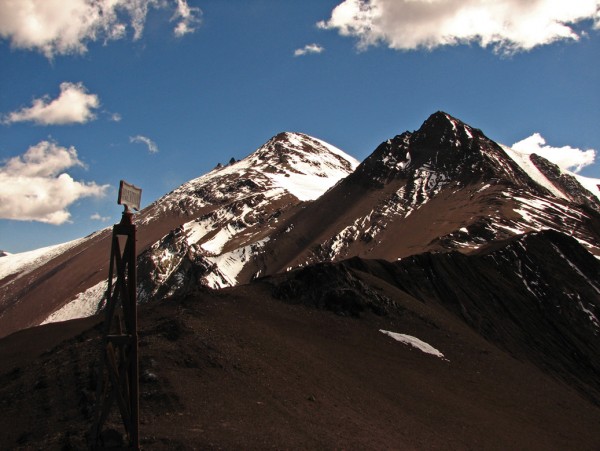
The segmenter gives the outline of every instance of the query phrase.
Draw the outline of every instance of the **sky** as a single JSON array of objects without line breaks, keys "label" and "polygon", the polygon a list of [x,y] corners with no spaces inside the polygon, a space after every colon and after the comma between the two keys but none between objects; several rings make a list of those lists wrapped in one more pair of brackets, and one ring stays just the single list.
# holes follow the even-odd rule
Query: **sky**
[{"label": "sky", "polygon": [[600,0],[289,0],[18,0],[0,0],[0,250],[16,253],[77,239],[119,221],[123,208],[116,203],[121,178],[142,188],[142,207],[189,180],[209,172],[220,162],[244,158],[281,131],[302,132],[326,141],[362,161],[383,141],[407,130],[416,130],[429,115],[440,109],[481,130],[492,140],[527,151],[540,153],[565,168],[589,177],[600,177]]}]

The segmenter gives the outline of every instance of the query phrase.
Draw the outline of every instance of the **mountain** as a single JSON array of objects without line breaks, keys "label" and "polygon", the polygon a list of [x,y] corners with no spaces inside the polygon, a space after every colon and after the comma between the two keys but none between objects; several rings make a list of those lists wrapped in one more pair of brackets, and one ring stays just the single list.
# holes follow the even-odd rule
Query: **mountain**
[{"label": "mountain", "polygon": [[[141,378],[142,446],[155,449],[216,448],[537,449],[598,449],[600,431],[600,201],[592,191],[596,183],[570,174],[537,155],[526,155],[492,141],[480,131],[443,112],[436,112],[416,131],[402,133],[382,143],[361,164],[321,140],[295,133],[280,133],[246,158],[217,168],[164,196],[137,214]],[[0,258],[0,371],[0,448],[84,449],[95,398],[95,375],[101,316],[94,316],[105,290],[111,230],[105,229],[70,243]],[[111,419],[113,445],[121,441],[118,418]],[[79,316],[85,318],[27,328]]]},{"label": "mountain", "polygon": [[[233,161],[187,183],[148,206],[135,218],[138,225],[138,292],[141,303],[171,297],[199,285],[211,288],[221,288],[249,282],[257,277],[282,272],[320,262],[339,261],[355,256],[393,261],[424,252],[451,252],[472,253],[489,243],[502,241],[524,233],[552,229],[573,237],[590,252],[600,257],[600,204],[598,198],[580,184],[579,179],[537,155],[523,155],[487,138],[482,132],[443,112],[433,113],[417,131],[403,133],[382,143],[361,165],[340,150],[320,140],[296,133],[280,133],[243,160]],[[5,334],[31,325],[93,314],[105,290],[110,236],[109,228],[85,238],[31,257],[11,256],[0,261],[0,328]]]},{"label": "mountain", "polygon": [[465,124],[445,113],[434,113],[416,132],[406,132],[383,143],[348,177],[287,221],[265,246],[257,270],[263,273],[275,273],[299,266],[325,261],[337,261],[354,256],[393,260],[425,251],[444,252],[454,250],[469,253],[492,241],[503,240],[526,232],[553,229],[573,236],[591,252],[600,257],[600,202],[573,177],[541,157],[523,155],[499,145],[488,138],[480,131]]},{"label": "mountain", "polygon": [[[162,288],[173,284],[173,280],[181,280],[181,272],[191,266],[205,278],[203,283],[212,287],[235,284],[237,271],[252,250],[261,247],[277,224],[306,202],[317,197],[354,169],[359,163],[338,149],[320,140],[298,133],[281,133],[271,139],[248,157],[225,167],[218,168],[203,176],[188,182],[154,202],[136,216],[139,259],[140,301],[164,295]],[[106,288],[110,250],[111,229],[107,228],[82,239],[60,245],[3,258],[0,262],[0,336],[44,322],[90,315],[95,312]]]},{"label": "mountain", "polygon": [[[164,287],[172,292],[174,284],[165,282],[175,280],[175,286],[191,281],[213,288],[220,288],[237,284],[239,275],[247,261],[252,259],[269,240],[273,230],[304,202],[316,199],[334,184],[354,170],[358,162],[338,149],[318,139],[295,133],[280,133],[247,158],[187,183],[156,203],[156,209],[173,208],[194,211],[193,218],[184,223],[153,244],[140,258],[140,272],[154,276],[143,279],[139,291],[142,302],[157,296],[162,298],[166,293]],[[155,220],[154,212],[141,217],[140,224],[151,223]]]},{"label": "mountain", "polygon": [[348,260],[348,266],[380,276],[403,291],[425,303],[440,305],[467,324],[482,337],[518,358],[532,363],[541,369],[570,384],[595,403],[600,406],[600,337],[600,262],[573,238],[552,230],[532,232],[485,246],[468,255],[459,252],[437,253],[425,253],[405,258],[393,264],[383,261]]}]

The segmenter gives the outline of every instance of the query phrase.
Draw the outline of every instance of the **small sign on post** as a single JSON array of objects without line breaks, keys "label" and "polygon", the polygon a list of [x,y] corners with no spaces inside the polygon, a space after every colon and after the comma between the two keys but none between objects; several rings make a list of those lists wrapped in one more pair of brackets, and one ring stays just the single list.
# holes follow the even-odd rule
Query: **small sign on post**
[{"label": "small sign on post", "polygon": [[139,211],[141,202],[141,197],[142,189],[137,187],[122,180],[120,182],[118,198],[118,205],[124,205],[126,209],[130,208],[134,210]]}]

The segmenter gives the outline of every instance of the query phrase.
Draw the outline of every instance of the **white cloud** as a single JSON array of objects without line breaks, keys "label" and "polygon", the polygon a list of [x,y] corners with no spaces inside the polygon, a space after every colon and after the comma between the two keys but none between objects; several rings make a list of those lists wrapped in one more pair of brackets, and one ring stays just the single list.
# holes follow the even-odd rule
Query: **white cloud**
[{"label": "white cloud", "polygon": [[123,119],[122,118],[121,114],[117,113],[109,113],[110,115],[110,120],[114,122],[119,122]]},{"label": "white cloud", "polygon": [[95,220],[103,222],[108,222],[106,221],[110,220],[110,216],[102,216],[98,213],[97,212],[93,214],[90,217],[91,220]]},{"label": "white cloud", "polygon": [[75,147],[66,148],[47,141],[43,141],[29,148],[23,155],[14,157],[5,162],[0,168],[0,218],[6,219],[38,221],[58,225],[69,221],[70,215],[67,209],[71,204],[83,197],[104,197],[109,185],[98,185],[93,182],[79,182],[63,171],[70,168],[85,165],[78,159]]},{"label": "white cloud", "polygon": [[201,12],[199,8],[195,7],[190,7],[185,0],[176,0],[177,4],[176,10],[171,20],[174,21],[179,20],[174,30],[174,32],[177,37],[181,37],[196,30],[196,25],[200,24],[200,18]]},{"label": "white cloud", "polygon": [[383,43],[396,50],[432,49],[440,46],[475,43],[483,47],[491,46],[496,52],[507,53],[528,50],[538,46],[562,40],[578,40],[580,35],[571,25],[586,20],[594,21],[596,28],[600,28],[600,0],[580,0],[574,1],[554,0],[345,0],[333,9],[329,20],[319,22],[317,26],[324,29],[337,29],[341,35],[357,37],[359,49],[363,50],[370,46]]},{"label": "white cloud", "polygon": [[302,48],[297,49],[293,52],[295,57],[307,55],[305,54],[317,54],[322,53],[325,49],[321,45],[314,43],[312,44],[308,44],[306,45]]},{"label": "white cloud", "polygon": [[2,122],[6,124],[18,122],[31,121],[41,125],[62,125],[80,123],[85,123],[96,118],[94,112],[100,105],[99,97],[95,94],[89,94],[82,83],[75,83],[63,82],[60,86],[60,95],[55,99],[51,100],[47,95],[41,98],[33,100],[31,107],[26,108],[10,113],[4,117]]},{"label": "white cloud", "polygon": [[139,39],[143,33],[147,13],[150,8],[165,8],[170,5],[175,8],[174,20],[179,19],[174,31],[176,37],[194,31],[193,25],[199,22],[200,8],[189,7],[186,0],[61,0],[0,0],[0,37],[10,40],[13,47],[41,51],[46,57],[51,58],[58,54],[85,53],[88,42],[100,40],[106,41],[120,39],[126,36],[128,27],[133,28],[133,39]]},{"label": "white cloud", "polygon": [[137,136],[130,137],[130,142],[133,143],[140,143],[144,144],[148,147],[148,151],[151,153],[157,153],[159,150],[157,144],[149,138],[142,135],[135,135]]},{"label": "white cloud", "polygon": [[554,163],[563,169],[572,171],[576,173],[586,166],[594,163],[596,155],[596,151],[592,149],[583,150],[569,146],[558,147],[554,147],[547,145],[545,140],[538,132],[510,146],[515,150],[529,154],[534,153],[541,156]]}]

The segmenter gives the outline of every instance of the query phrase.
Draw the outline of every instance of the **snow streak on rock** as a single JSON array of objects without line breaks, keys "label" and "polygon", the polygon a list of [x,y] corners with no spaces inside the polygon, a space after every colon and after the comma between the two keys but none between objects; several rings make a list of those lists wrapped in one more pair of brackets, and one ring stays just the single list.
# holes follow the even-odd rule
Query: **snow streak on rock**
[{"label": "snow streak on rock", "polygon": [[531,160],[530,155],[515,150],[506,146],[501,146],[508,156],[520,166],[536,183],[545,188],[558,198],[567,199],[567,196],[554,185],[548,179]]}]

